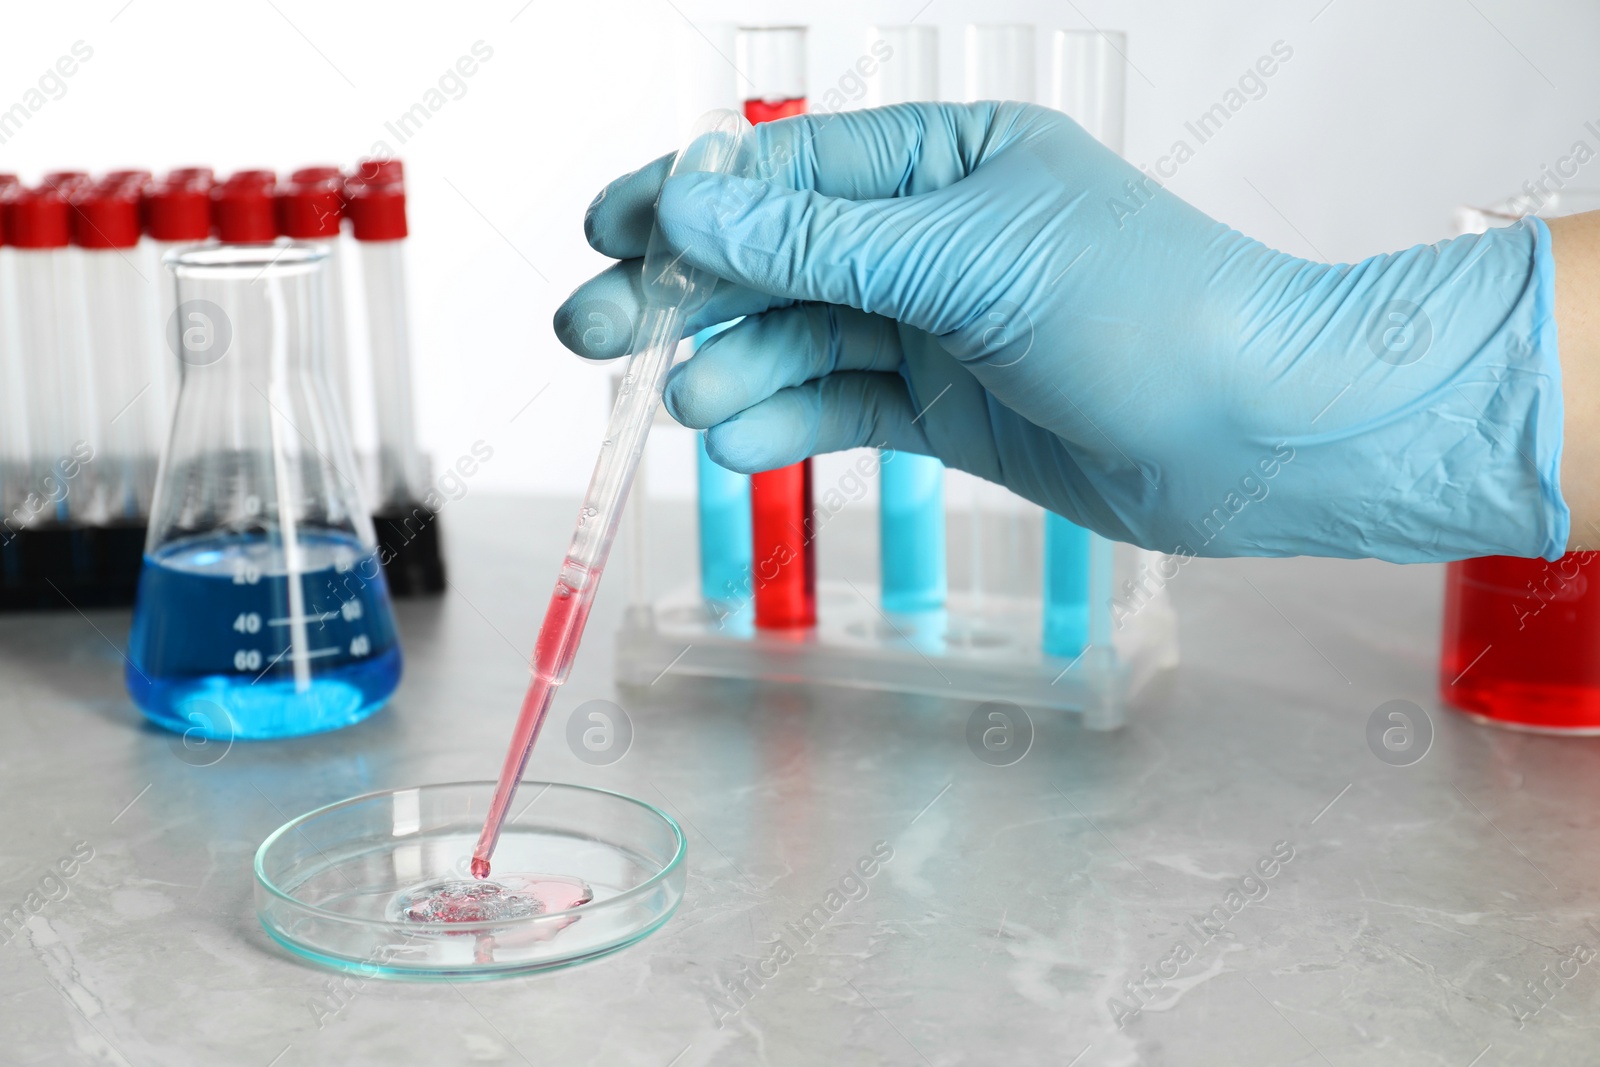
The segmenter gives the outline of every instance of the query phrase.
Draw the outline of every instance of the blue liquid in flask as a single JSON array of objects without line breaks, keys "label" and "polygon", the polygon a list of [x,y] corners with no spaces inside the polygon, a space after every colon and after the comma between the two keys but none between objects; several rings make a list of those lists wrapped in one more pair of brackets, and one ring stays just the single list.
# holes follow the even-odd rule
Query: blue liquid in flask
[{"label": "blue liquid in flask", "polygon": [[362,720],[380,708],[398,685],[402,663],[387,590],[376,554],[348,535],[328,531],[300,532],[298,539],[301,598],[292,597],[281,536],[270,534],[209,534],[168,543],[144,560],[126,670],[127,687],[138,706],[155,723],[178,732],[229,740],[296,736],[339,728]]}]

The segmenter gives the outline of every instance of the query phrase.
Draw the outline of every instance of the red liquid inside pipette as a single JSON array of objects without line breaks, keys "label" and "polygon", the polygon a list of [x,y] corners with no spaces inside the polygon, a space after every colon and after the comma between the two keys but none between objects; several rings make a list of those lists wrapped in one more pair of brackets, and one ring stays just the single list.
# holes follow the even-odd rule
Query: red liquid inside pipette
[{"label": "red liquid inside pipette", "polygon": [[483,879],[490,875],[490,859],[499,837],[507,811],[557,689],[569,672],[599,583],[600,571],[586,572],[582,566],[569,559],[563,567],[536,642],[532,676],[480,838],[470,867],[474,878]]}]

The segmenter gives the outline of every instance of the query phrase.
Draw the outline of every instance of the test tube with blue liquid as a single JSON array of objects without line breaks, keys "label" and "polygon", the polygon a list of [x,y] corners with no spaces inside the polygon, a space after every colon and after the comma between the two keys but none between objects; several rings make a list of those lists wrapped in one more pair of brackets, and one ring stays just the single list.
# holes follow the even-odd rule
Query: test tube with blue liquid
[{"label": "test tube with blue liquid", "polygon": [[349,438],[327,377],[323,314],[325,250],[293,243],[202,247],[170,253],[165,260],[177,284],[176,304],[185,327],[180,336],[181,384],[177,406],[158,478],[125,673],[129,693],[148,718],[171,730],[230,740],[304,735],[356,723],[383,706],[399,682],[402,658],[371,517],[358,485]]},{"label": "test tube with blue liquid", "polygon": [[[911,613],[943,609],[947,595],[946,536],[943,465],[937,458],[885,450],[880,469],[880,575],[882,608],[891,613]],[[879,26],[872,30],[872,40],[885,42],[888,54],[871,83],[871,102],[875,106],[939,99],[938,33],[933,27]]]},{"label": "test tube with blue liquid", "polygon": [[[1048,655],[1076,659],[1090,643],[1104,643],[1098,634],[1092,632],[1093,605],[1109,601],[1113,561],[1110,542],[1054,513],[1046,513],[1043,648]],[[1058,30],[1052,41],[1052,106],[1068,115],[1114,152],[1123,153],[1126,67],[1126,38],[1120,31]]]},{"label": "test tube with blue liquid", "polygon": [[[708,604],[720,609],[725,605],[737,609],[749,602],[752,579],[752,541],[750,476],[725,469],[710,458],[702,433],[696,437],[700,575],[702,596]],[[704,329],[693,336],[692,344],[696,349],[708,339],[731,326],[731,322]]]}]

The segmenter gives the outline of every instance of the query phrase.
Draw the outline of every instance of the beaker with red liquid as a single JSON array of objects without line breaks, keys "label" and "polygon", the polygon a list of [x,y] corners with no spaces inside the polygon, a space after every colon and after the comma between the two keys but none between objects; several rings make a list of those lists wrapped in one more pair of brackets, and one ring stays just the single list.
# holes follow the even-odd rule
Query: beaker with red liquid
[{"label": "beaker with red liquid", "polygon": [[1498,556],[1451,562],[1447,568],[1439,695],[1446,703],[1481,720],[1510,727],[1563,733],[1600,733],[1600,559],[1600,551],[1573,551],[1554,561]]},{"label": "beaker with red liquid", "polygon": [[[1580,547],[1554,561],[1497,556],[1451,562],[1447,568],[1439,694],[1447,704],[1485,722],[1515,728],[1550,732],[1600,734],[1600,566],[1600,553]],[[1565,187],[1547,195],[1519,195],[1486,208],[1459,208],[1455,220],[1456,233],[1481,233],[1495,225],[1504,225],[1533,213],[1545,219],[1600,208],[1600,191]]]}]

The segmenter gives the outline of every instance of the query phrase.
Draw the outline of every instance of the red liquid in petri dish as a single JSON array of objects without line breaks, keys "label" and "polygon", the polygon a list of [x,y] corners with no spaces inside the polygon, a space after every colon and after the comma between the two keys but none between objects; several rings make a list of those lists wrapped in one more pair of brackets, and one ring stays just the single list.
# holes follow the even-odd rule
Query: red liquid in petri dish
[{"label": "red liquid in petri dish", "polygon": [[1440,678],[1440,698],[1456,708],[1504,725],[1560,732],[1600,733],[1600,552],[1572,552],[1555,561],[1506,557],[1487,557],[1450,563],[1447,570]]},{"label": "red liquid in petri dish", "polygon": [[[810,627],[816,624],[816,583],[815,548],[809,525],[813,514],[811,460],[806,460],[782,469],[752,475],[751,494],[756,626],[761,629],[786,629]],[[744,115],[753,125],[806,112],[806,100],[802,97],[774,101],[755,99],[744,101]]]},{"label": "red liquid in petri dish", "polygon": [[560,876],[538,875],[509,875],[495,881],[448,880],[417,887],[401,895],[393,905],[399,917],[408,921],[426,924],[446,923],[510,922],[552,912],[567,910],[592,901],[593,891],[581,880]]}]

